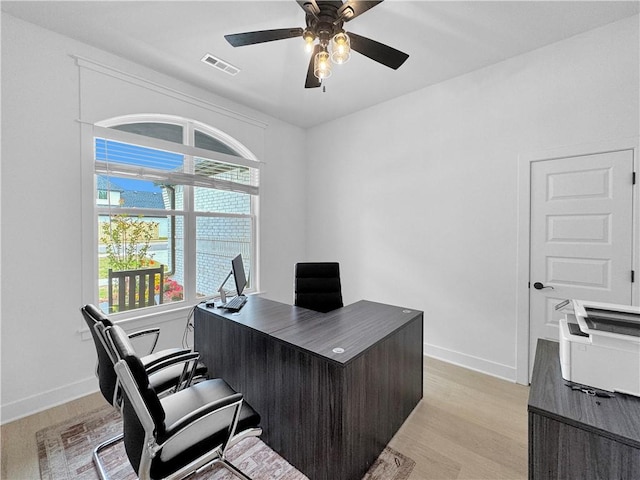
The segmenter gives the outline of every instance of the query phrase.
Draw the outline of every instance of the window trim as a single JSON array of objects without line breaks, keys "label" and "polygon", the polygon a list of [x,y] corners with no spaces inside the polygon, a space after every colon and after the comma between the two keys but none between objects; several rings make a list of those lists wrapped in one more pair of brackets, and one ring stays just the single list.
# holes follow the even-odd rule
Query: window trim
[{"label": "window trim", "polygon": [[[197,129],[217,139],[231,147],[239,153],[241,157],[230,156],[237,160],[244,159],[254,163],[246,165],[255,168],[255,164],[262,164],[250,149],[230,135],[216,128],[199,121],[185,118],[173,115],[155,114],[134,114],[114,117],[95,123],[95,127],[102,127],[107,128],[118,125],[137,123],[168,123],[185,127],[190,124]],[[189,142],[187,127],[183,132],[183,146]],[[144,137],[146,138],[166,142],[171,145],[175,146],[180,144],[152,138],[153,137]],[[221,155],[227,155],[207,150],[201,150],[210,154],[214,153]],[[115,130],[122,133],[130,133]],[[108,131],[115,131],[112,128]]]},{"label": "window trim", "polygon": [[[97,302],[99,278],[96,257],[98,241],[97,225],[99,212],[104,209],[96,205],[96,184],[94,148],[95,138],[106,137],[113,140],[172,151],[193,157],[202,157],[226,163],[230,163],[256,169],[259,177],[262,164],[250,150],[240,142],[224,132],[201,122],[172,115],[150,114],[140,114],[114,117],[94,124],[81,123],[81,157],[86,160],[82,162],[82,265],[82,293],[83,303]],[[259,206],[258,187],[247,186],[245,193],[250,193],[251,214],[234,214],[219,212],[194,212],[193,207],[193,186],[185,185],[187,192],[183,210],[165,210],[162,214],[184,216],[186,225],[194,225],[197,217],[233,217],[250,218],[252,229],[251,259],[252,285],[250,292],[259,291]],[[159,322],[168,321],[182,311],[190,310],[193,306],[206,300],[220,296],[217,292],[210,296],[195,298],[195,277],[187,276],[185,271],[185,283],[190,282],[192,288],[185,287],[185,298],[190,291],[190,296],[183,301],[168,303],[146,308],[110,314],[115,322],[128,322],[156,317]],[[140,122],[177,124],[183,127],[183,144],[108,128],[112,126]],[[224,143],[243,156],[235,156],[199,148],[188,144],[193,142],[195,129]],[[184,241],[185,265],[189,264],[195,271],[195,242]],[[117,209],[120,213],[157,214],[158,210],[134,209]],[[81,321],[82,339],[88,338],[86,325]],[[184,238],[189,233],[185,227]]]}]

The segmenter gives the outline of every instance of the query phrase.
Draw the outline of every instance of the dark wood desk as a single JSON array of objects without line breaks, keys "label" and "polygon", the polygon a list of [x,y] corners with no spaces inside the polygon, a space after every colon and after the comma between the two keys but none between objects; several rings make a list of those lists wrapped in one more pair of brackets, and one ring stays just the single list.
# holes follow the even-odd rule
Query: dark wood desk
[{"label": "dark wood desk", "polygon": [[362,301],[325,314],[268,300],[252,295],[238,314],[199,306],[195,314],[195,350],[199,351],[212,376],[224,378],[234,388],[244,394],[246,399],[261,415],[264,441],[312,480],[360,480],[422,397],[423,361],[423,312],[366,301]]},{"label": "dark wood desk", "polygon": [[617,393],[614,398],[604,398],[587,395],[579,391],[574,391],[567,387],[561,375],[558,343],[545,340],[538,341],[528,406],[529,424],[529,479],[574,479],[578,480],[601,479],[631,480],[640,478],[640,398]]}]

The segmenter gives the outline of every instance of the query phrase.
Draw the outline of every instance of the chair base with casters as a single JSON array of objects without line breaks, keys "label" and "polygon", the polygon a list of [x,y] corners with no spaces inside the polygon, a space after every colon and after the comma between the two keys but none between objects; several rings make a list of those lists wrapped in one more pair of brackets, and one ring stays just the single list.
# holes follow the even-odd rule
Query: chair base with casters
[{"label": "chair base with casters", "polygon": [[[222,379],[207,380],[183,389],[169,396],[160,399],[149,383],[149,376],[139,358],[130,351],[120,329],[113,327],[107,331],[120,358],[115,367],[123,392],[123,407],[124,443],[129,461],[141,480],[152,479],[180,479],[218,463],[242,479],[249,480],[249,477],[228,461],[226,457],[227,449],[246,438],[261,435],[260,416],[243,399],[242,394],[236,392]],[[152,372],[180,361],[178,358],[171,358],[153,367]]]}]

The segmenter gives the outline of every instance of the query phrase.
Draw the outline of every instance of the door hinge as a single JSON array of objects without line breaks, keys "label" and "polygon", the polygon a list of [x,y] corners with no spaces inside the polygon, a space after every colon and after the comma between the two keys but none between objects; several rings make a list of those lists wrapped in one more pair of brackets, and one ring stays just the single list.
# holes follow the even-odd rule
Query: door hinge
[{"label": "door hinge", "polygon": [[632,172],[632,184],[635,185],[636,183],[636,172],[634,172],[636,171]]},{"label": "door hinge", "polygon": [[631,270],[631,282],[634,283],[635,281],[635,274],[634,270]]}]

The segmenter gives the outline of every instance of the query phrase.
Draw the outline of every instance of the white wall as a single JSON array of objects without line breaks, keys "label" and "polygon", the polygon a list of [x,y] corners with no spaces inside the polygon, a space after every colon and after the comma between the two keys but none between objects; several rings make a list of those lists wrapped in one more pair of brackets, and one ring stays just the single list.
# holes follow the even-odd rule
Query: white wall
[{"label": "white wall", "polygon": [[[270,298],[290,302],[291,294],[290,278],[282,273],[305,255],[304,226],[305,131],[120,59],[67,38],[3,14],[2,19],[2,176],[1,180],[2,230],[2,303],[1,307],[2,423],[97,390],[94,374],[95,354],[93,343],[80,335],[81,319],[79,307],[88,301],[82,294],[82,232],[80,126],[76,121],[81,116],[78,68],[70,55],[84,56],[264,122],[268,125],[264,132],[261,208],[261,253],[262,287]],[[186,313],[166,317],[162,326],[161,347],[180,345]],[[118,92],[108,91],[103,94],[106,107],[117,103]],[[229,133],[242,137],[242,131]]]},{"label": "white wall", "polygon": [[[92,342],[81,339],[79,306],[87,301],[82,295],[80,126],[74,121],[80,116],[78,71],[71,54],[92,58],[266,122],[261,201],[261,259],[262,287],[272,299],[291,302],[294,263],[301,259],[336,259],[341,262],[345,302],[364,298],[424,309],[426,352],[510,379],[515,378],[517,157],[522,152],[638,134],[638,20],[637,16],[377,106],[305,132],[300,129],[9,16],[2,15],[2,175],[1,179],[2,257],[2,422],[60,403],[98,389],[93,374],[95,354]],[[185,318],[178,317],[163,324],[162,347],[180,343]],[[313,146],[326,143],[324,137],[332,139],[333,150],[325,155]]]},{"label": "white wall", "polygon": [[[516,302],[517,166],[519,154],[555,147],[639,135],[639,54],[638,15],[431,87],[426,88],[310,130],[308,134],[308,257],[314,260],[340,260],[345,303],[364,298],[425,310],[425,350],[429,354],[515,381],[516,375]],[[310,146],[330,144],[330,153]]]}]

